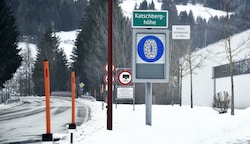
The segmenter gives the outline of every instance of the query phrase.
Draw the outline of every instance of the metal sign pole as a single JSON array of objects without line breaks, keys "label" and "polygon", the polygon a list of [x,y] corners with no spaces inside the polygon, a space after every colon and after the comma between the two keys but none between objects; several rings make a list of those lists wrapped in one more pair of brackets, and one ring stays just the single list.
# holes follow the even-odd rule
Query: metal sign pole
[{"label": "metal sign pole", "polygon": [[152,83],[148,82],[145,84],[145,95],[146,111],[146,125],[150,125],[151,127],[152,123]]},{"label": "metal sign pole", "polygon": [[112,88],[112,0],[109,0],[108,3],[108,94],[107,117],[107,130],[112,130],[113,128],[113,112],[112,107],[113,103]]}]

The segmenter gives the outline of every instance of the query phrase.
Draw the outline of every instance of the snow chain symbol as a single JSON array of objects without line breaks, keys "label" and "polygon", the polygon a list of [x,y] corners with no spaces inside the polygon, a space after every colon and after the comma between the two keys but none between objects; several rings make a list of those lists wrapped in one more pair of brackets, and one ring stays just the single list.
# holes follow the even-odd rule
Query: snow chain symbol
[{"label": "snow chain symbol", "polygon": [[149,35],[150,36],[143,37],[139,42],[137,48],[138,54],[142,60],[144,60],[146,62],[155,62],[159,60],[162,56],[164,52],[164,48],[163,44],[160,39],[155,36]]},{"label": "snow chain symbol", "polygon": [[146,58],[150,59],[154,59],[157,55],[157,45],[155,40],[153,39],[149,39],[145,41],[144,46],[144,54],[146,57]]}]

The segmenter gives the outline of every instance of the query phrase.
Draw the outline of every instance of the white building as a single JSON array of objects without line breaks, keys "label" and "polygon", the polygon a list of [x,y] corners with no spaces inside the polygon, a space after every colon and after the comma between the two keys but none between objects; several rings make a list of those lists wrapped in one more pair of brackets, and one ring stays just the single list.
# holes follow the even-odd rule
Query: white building
[{"label": "white building", "polygon": [[[227,43],[225,39],[210,45],[205,48],[193,53],[195,55],[207,54],[209,56],[203,59],[203,67],[198,69],[194,70],[193,79],[193,102],[194,106],[212,106],[213,99],[214,93],[214,79],[212,79],[212,68],[220,65],[229,63],[227,58],[226,47]],[[234,97],[235,104],[235,108],[243,108],[250,107],[250,74],[243,75],[234,76],[234,87],[235,99]],[[231,42],[231,46],[233,50],[233,56],[234,54],[233,60],[236,61],[242,60],[250,57],[250,30],[232,36]],[[183,78],[182,85],[183,83],[182,94],[182,105],[190,105],[190,75],[188,75]],[[216,92],[227,91],[231,97],[231,84],[230,77],[225,77],[216,79]],[[201,60],[195,60],[194,63],[199,61]]]}]

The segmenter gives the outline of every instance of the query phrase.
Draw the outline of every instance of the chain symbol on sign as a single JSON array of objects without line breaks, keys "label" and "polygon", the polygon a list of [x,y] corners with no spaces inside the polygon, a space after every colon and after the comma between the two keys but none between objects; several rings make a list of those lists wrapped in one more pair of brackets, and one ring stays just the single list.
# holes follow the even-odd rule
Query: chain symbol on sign
[{"label": "chain symbol on sign", "polygon": [[149,35],[150,36],[143,37],[139,42],[137,48],[138,54],[142,60],[146,61],[147,62],[155,62],[159,60],[162,56],[164,52],[164,48],[163,44],[161,40],[155,36]]}]

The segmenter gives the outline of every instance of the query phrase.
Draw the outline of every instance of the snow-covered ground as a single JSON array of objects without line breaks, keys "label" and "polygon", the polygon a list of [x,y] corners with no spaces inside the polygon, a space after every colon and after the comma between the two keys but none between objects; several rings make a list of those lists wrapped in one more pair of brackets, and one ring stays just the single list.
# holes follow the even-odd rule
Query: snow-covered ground
[{"label": "snow-covered ground", "polygon": [[[90,144],[102,144],[100,143],[109,144],[134,144],[139,143],[146,144],[150,144],[154,143],[159,144],[204,144],[250,144],[250,108],[244,109],[236,109],[236,115],[232,116],[230,114],[230,110],[225,114],[218,114],[218,112],[209,107],[201,107],[197,106],[192,109],[188,106],[183,106],[181,107],[177,105],[172,106],[168,105],[152,105],[152,126],[145,125],[145,105],[135,105],[135,111],[133,111],[133,105],[125,104],[118,104],[117,108],[113,104],[113,130],[107,130],[106,108],[102,109],[102,102],[94,102],[89,100],[79,99],[82,102],[87,106],[91,108],[91,119],[87,122],[77,127],[74,140],[75,144],[81,144],[85,143]],[[55,133],[52,128],[53,138],[64,138],[61,140],[54,143],[58,144],[68,144],[70,140],[69,135],[65,129],[65,133]],[[2,109],[10,108],[17,105],[14,104],[10,105],[0,105],[0,110]]]},{"label": "snow-covered ground", "polygon": [[[159,144],[213,144],[250,144],[250,109],[236,110],[237,115],[233,116],[230,115],[230,111],[226,114],[219,114],[210,107],[195,107],[192,109],[188,106],[182,106],[152,105],[152,126],[145,125],[145,105],[135,105],[135,111],[133,111],[133,105],[125,105],[121,104],[117,106],[117,110],[113,104],[113,130],[107,130],[106,123],[106,109],[102,110],[102,106],[101,102],[92,102],[88,101],[84,103],[90,107],[91,107],[91,120],[77,127],[75,143],[80,144],[86,143],[89,144],[102,144],[100,143],[109,144],[154,144],[152,143]],[[59,144],[69,144],[69,135],[66,139],[56,142]]]},{"label": "snow-covered ground", "polygon": [[[250,144],[250,108],[244,109],[235,109],[235,116],[230,116],[230,111],[226,114],[219,114],[210,107],[201,107],[196,105],[211,104],[211,97],[210,93],[213,92],[212,81],[211,76],[212,66],[219,65],[219,63],[207,61],[206,66],[198,71],[194,71],[197,73],[197,77],[194,76],[194,102],[195,106],[192,110],[189,105],[189,94],[188,77],[183,83],[183,102],[188,105],[180,107],[178,106],[154,105],[152,109],[152,126],[145,126],[145,105],[135,105],[135,112],[132,105],[118,105],[117,109],[113,105],[113,131],[106,130],[106,109],[102,111],[102,104],[99,102],[84,101],[91,109],[91,120],[77,127],[76,136],[76,142],[80,144],[84,143],[91,144],[100,144],[104,143],[111,144],[132,144],[136,143],[145,144],[150,144],[154,143],[159,144],[213,144]],[[65,44],[58,46],[64,49],[68,59],[73,47],[72,44],[76,37],[77,31],[72,31],[73,36],[70,32],[59,32],[58,35]],[[207,8],[202,8],[199,5],[186,7],[177,5],[178,12],[185,10],[189,11],[191,8],[195,17],[199,15],[207,19],[207,14],[211,14],[220,15],[220,14],[225,15],[225,12],[211,11]],[[138,6],[142,0],[125,0],[121,5],[125,15],[131,17],[131,13],[137,1]],[[60,137],[67,138],[56,143],[65,144],[69,144],[69,138],[66,132],[62,134],[54,133],[54,137]],[[223,41],[219,43],[207,46],[214,50],[218,48],[221,52],[224,48]],[[160,10],[161,4],[154,0],[156,9]],[[241,37],[236,40],[234,46],[236,46],[243,38]],[[212,51],[213,55],[210,57],[215,58],[218,53],[216,51]],[[226,59],[224,58],[217,60],[221,63],[226,63]],[[247,86],[249,81],[240,84]],[[11,106],[5,106],[1,105],[0,107],[11,108]],[[247,37],[249,32],[243,34]],[[248,94],[243,91],[242,93]]]}]

